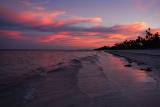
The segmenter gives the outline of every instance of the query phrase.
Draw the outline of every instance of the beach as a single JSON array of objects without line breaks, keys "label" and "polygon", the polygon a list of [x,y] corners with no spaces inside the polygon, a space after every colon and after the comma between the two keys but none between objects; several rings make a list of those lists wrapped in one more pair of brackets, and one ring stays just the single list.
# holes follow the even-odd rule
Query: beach
[{"label": "beach", "polygon": [[125,58],[130,64],[132,63],[136,63],[139,67],[140,65],[142,69],[146,68],[150,68],[151,70],[160,71],[160,51],[159,49],[155,49],[154,51],[154,49],[150,50],[149,49],[147,50],[117,50],[105,51],[115,55]]},{"label": "beach", "polygon": [[[138,52],[138,53],[115,51],[110,52],[98,51],[68,52],[64,51],[60,52],[50,51],[29,51],[31,52],[25,51],[15,51],[13,52],[0,52],[1,56],[5,61],[1,62],[1,75],[3,75],[0,80],[1,85],[0,88],[0,105],[3,107],[21,107],[19,106],[28,107],[159,107],[160,105],[159,98],[160,100],[160,79],[154,71],[158,71],[157,65],[152,66],[150,62],[147,66],[152,67],[152,72],[148,72],[142,69],[137,63],[129,58],[133,55],[141,56],[138,54],[143,54],[144,57],[148,57],[148,52],[146,56],[146,54]],[[155,60],[159,58],[159,53],[150,56],[156,56]],[[130,64],[133,66],[124,66]],[[132,63],[127,62],[129,61],[133,61]],[[13,66],[13,64],[17,65],[19,66]]]}]

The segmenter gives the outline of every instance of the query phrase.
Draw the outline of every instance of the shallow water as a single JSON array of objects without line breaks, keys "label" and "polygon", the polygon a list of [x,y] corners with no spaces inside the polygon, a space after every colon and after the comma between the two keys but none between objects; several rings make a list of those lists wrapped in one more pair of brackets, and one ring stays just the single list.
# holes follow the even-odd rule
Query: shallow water
[{"label": "shallow water", "polygon": [[[122,58],[106,53],[102,52],[90,52],[92,51],[84,52],[33,52],[29,52],[12,52],[14,53],[1,52],[1,58],[3,55],[3,63],[1,60],[1,74],[6,75],[13,75],[17,78],[8,78],[6,77],[0,80],[1,83],[12,80],[12,82],[6,83],[6,82],[1,86],[0,95],[0,105],[7,107],[16,107],[20,106],[27,107],[160,107],[160,95],[159,80],[152,75],[152,76],[146,72],[135,67],[127,67],[123,66],[128,62]],[[30,69],[33,69],[32,73],[31,74]],[[41,69],[37,69],[40,65]],[[24,79],[18,79],[21,78],[22,75]],[[26,67],[31,68],[26,70]],[[12,69],[15,71],[8,71]]]},{"label": "shallow water", "polygon": [[[85,56],[90,54],[92,52],[86,51],[72,51],[74,52],[66,51],[38,51],[34,50],[36,51],[0,51],[0,84],[5,85],[12,85],[19,81],[19,82],[29,78],[36,73],[46,68],[52,67],[51,68],[51,69],[57,66],[68,62],[72,59]],[[1,86],[0,89],[1,91]]]}]

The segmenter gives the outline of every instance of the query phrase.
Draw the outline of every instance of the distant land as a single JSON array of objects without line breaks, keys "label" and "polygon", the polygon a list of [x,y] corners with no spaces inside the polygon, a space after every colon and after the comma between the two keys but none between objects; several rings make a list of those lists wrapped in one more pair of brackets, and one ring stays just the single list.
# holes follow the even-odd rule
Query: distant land
[{"label": "distant land", "polygon": [[116,43],[115,45],[111,46],[105,46],[95,49],[96,50],[108,50],[112,49],[110,50],[115,49],[160,49],[160,34],[158,32],[154,33],[152,33],[150,28],[148,28],[145,32],[145,36],[144,38],[139,36],[138,35],[137,39],[133,40],[126,40],[120,43]]}]

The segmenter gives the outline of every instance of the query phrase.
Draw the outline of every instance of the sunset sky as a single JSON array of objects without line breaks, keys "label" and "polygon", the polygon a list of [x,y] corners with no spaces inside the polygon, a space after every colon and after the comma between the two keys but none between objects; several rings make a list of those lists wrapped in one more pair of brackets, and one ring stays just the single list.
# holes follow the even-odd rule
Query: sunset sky
[{"label": "sunset sky", "polygon": [[115,43],[120,42],[127,39],[133,39],[142,34],[146,28],[151,27],[152,31],[156,32],[160,30],[160,0],[1,0],[0,3],[0,49],[90,49],[106,45],[112,45]]}]

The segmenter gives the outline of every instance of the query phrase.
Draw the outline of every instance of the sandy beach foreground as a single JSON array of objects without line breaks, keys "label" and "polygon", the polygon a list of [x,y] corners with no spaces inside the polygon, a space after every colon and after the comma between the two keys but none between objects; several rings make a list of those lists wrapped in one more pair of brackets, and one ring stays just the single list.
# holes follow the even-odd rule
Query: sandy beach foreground
[{"label": "sandy beach foreground", "polygon": [[[112,54],[105,52],[97,52],[93,51],[88,55],[80,57],[75,58],[66,63],[60,63],[55,66],[45,67],[40,69],[36,74],[32,76],[22,83],[15,86],[11,86],[5,90],[0,90],[0,106],[5,107],[160,107],[160,79],[155,72],[148,72],[138,66],[124,66],[131,63],[127,61],[142,61],[143,58],[148,61],[153,59],[153,62],[148,62],[147,61],[148,66],[152,66],[152,70],[159,70],[157,62],[155,63],[152,63],[158,61],[159,53],[153,55],[141,53],[124,52],[116,51]],[[127,60],[118,56],[122,56],[130,60]],[[146,59],[150,57],[151,59]]]}]

